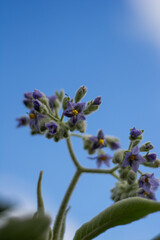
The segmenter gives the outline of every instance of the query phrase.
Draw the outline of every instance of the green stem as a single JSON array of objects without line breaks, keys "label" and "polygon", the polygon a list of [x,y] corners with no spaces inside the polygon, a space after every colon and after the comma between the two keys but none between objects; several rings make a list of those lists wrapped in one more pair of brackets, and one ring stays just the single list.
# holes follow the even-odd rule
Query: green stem
[{"label": "green stem", "polygon": [[83,173],[91,173],[106,174],[110,174],[114,175],[112,173],[120,167],[118,165],[110,169],[93,169],[81,167],[83,168],[81,169]]},{"label": "green stem", "polygon": [[67,139],[67,144],[68,148],[71,158],[73,161],[73,162],[77,168],[78,169],[82,169],[82,168],[77,159],[73,150],[72,145],[70,138],[69,136]]},{"label": "green stem", "polygon": [[62,122],[63,121],[64,115],[62,114],[60,121]]},{"label": "green stem", "polygon": [[70,133],[70,137],[71,136],[82,138],[83,136],[84,135],[74,133]]},{"label": "green stem", "polygon": [[142,176],[143,174],[139,169],[138,171]]},{"label": "green stem", "polygon": [[73,191],[76,185],[76,183],[77,183],[82,172],[78,169],[75,174],[66,192],[59,209],[54,225],[53,232],[53,240],[59,240],[59,238],[60,230],[63,218],[65,212],[69,201]]},{"label": "green stem", "polygon": [[121,178],[114,172],[111,173],[112,175],[113,176],[117,179],[122,182]]}]

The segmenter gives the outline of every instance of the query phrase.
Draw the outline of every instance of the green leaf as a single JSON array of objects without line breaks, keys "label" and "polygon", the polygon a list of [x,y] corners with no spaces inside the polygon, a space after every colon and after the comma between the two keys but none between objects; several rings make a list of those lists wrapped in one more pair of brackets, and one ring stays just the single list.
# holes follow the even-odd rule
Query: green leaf
[{"label": "green leaf", "polygon": [[142,198],[136,197],[132,197],[134,198],[130,198],[122,200],[112,205],[103,211],[88,222],[82,225],[77,231],[75,235],[73,240],[89,240],[94,238],[108,229],[116,226],[121,225],[127,224],[142,218],[151,213],[155,212],[160,211],[160,203]]},{"label": "green leaf", "polygon": [[45,240],[47,239],[50,221],[50,219],[49,218],[45,216],[46,217],[40,217],[37,219],[30,217],[18,219],[14,218],[15,219],[11,219],[1,228],[0,229],[0,239],[7,240]]},{"label": "green leaf", "polygon": [[153,240],[160,240],[160,233],[159,235],[152,239]]},{"label": "green leaf", "polygon": [[43,171],[40,171],[40,173],[37,186],[37,202],[38,208],[37,206],[38,210],[37,208],[37,213],[38,217],[40,215],[44,215],[45,210],[44,209],[44,204],[42,194],[41,187],[42,179]]},{"label": "green leaf", "polygon": [[5,211],[10,210],[13,206],[13,204],[4,202],[1,201],[0,204],[0,215],[4,213]]}]

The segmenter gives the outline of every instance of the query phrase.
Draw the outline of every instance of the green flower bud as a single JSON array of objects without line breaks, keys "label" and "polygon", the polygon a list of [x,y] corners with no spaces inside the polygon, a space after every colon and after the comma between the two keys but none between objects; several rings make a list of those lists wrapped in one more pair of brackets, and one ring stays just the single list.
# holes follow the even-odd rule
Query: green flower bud
[{"label": "green flower bud", "polygon": [[79,120],[76,124],[76,129],[82,133],[85,133],[86,129],[86,122],[82,120]]},{"label": "green flower bud", "polygon": [[83,146],[85,150],[87,150],[91,148],[93,143],[92,143],[90,139],[91,135],[86,135],[82,138],[83,142]]},{"label": "green flower bud", "polygon": [[132,186],[133,182],[134,184],[137,178],[137,174],[132,170],[131,169],[128,173],[127,178],[127,182],[130,186],[131,184]]},{"label": "green flower bud", "polygon": [[58,98],[59,101],[62,102],[64,95],[64,91],[62,90],[61,89],[59,94],[57,90],[55,93],[55,94]]},{"label": "green flower bud", "polygon": [[58,98],[54,101],[53,105],[53,109],[59,109],[61,106],[61,104]]},{"label": "green flower bud", "polygon": [[144,143],[142,146],[141,144],[140,151],[143,152],[147,152],[153,149],[155,147],[150,143],[152,142],[148,142]]},{"label": "green flower bud", "polygon": [[87,92],[87,88],[85,86],[81,86],[77,91],[75,95],[75,103],[79,102],[85,95]]},{"label": "green flower bud", "polygon": [[67,107],[67,104],[69,100],[70,102],[70,97],[64,97],[63,99],[62,106],[64,111]]},{"label": "green flower bud", "polygon": [[112,161],[114,164],[118,164],[116,163],[121,164],[124,159],[125,151],[127,150],[122,149],[118,149],[114,154],[113,159],[112,157]]},{"label": "green flower bud", "polygon": [[129,167],[121,167],[119,170],[120,177],[122,180],[126,180],[128,175],[128,173],[130,169]]},{"label": "green flower bud", "polygon": [[88,115],[98,110],[99,109],[99,105],[93,105],[93,101],[89,101],[91,102],[88,102],[83,112],[85,115]]}]

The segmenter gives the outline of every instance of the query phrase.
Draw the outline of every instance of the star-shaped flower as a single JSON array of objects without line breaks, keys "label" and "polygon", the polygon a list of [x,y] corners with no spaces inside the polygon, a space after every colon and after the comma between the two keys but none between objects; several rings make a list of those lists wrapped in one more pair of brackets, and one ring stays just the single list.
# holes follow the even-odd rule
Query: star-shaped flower
[{"label": "star-shaped flower", "polygon": [[99,148],[103,148],[103,147],[107,146],[107,144],[104,134],[102,130],[99,130],[98,134],[96,135],[98,136],[94,136],[90,137],[90,141],[92,141],[93,145],[92,146],[92,150],[95,150]]},{"label": "star-shaped flower", "polygon": [[85,103],[74,103],[70,101],[68,101],[67,106],[68,107],[64,110],[63,115],[70,118],[71,123],[74,125],[80,120],[84,120],[86,119],[84,115],[83,111],[85,107]]},{"label": "star-shaped flower", "polygon": [[147,174],[143,174],[140,179],[139,182],[139,188],[141,188],[146,192],[147,192],[149,195],[150,191],[154,191],[158,188],[159,184],[159,183],[158,179],[154,178],[154,174],[153,174],[145,173]]},{"label": "star-shaped flower", "polygon": [[138,146],[135,146],[132,151],[128,152],[126,152],[124,160],[122,164],[122,167],[126,167],[130,166],[132,170],[136,173],[139,167],[139,164],[145,162],[146,160],[146,159],[142,157],[139,153],[139,149]]}]

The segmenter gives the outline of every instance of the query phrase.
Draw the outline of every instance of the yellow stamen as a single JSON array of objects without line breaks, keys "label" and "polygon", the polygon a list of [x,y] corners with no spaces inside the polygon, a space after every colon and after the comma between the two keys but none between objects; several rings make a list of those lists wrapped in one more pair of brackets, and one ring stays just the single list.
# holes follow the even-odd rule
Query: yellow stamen
[{"label": "yellow stamen", "polygon": [[30,113],[29,115],[30,119],[34,119],[35,118],[35,114],[34,113]]},{"label": "yellow stamen", "polygon": [[145,179],[146,184],[147,183],[149,182],[149,178],[147,176]]},{"label": "yellow stamen", "polygon": [[131,155],[130,158],[130,160],[134,161],[135,160],[135,156],[133,155]]},{"label": "yellow stamen", "polygon": [[100,138],[98,141],[99,144],[104,145],[104,140]]},{"label": "yellow stamen", "polygon": [[77,110],[72,110],[73,115],[75,116],[79,113],[78,112]]},{"label": "yellow stamen", "polygon": [[144,195],[148,196],[147,195],[149,194],[145,191],[144,190]]},{"label": "yellow stamen", "polygon": [[106,159],[105,155],[104,157],[103,155],[101,158],[100,156],[100,160],[105,161]]}]

